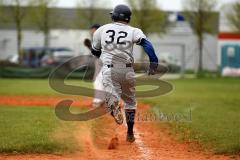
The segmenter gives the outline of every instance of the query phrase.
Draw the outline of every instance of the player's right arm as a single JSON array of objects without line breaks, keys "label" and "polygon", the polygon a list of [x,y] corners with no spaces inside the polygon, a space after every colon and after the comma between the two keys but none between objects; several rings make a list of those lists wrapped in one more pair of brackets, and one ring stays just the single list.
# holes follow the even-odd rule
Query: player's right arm
[{"label": "player's right arm", "polygon": [[93,40],[92,44],[91,53],[98,58],[100,57],[102,52],[101,51],[102,47],[101,46],[101,32],[102,28],[100,27],[101,28],[97,29],[93,35]]}]

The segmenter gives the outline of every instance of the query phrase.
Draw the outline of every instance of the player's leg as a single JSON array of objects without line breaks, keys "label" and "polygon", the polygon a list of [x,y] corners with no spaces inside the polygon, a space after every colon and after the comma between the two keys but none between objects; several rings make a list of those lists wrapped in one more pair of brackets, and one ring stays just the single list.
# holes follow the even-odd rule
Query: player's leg
[{"label": "player's leg", "polygon": [[135,117],[136,109],[125,109],[125,113],[127,126],[128,127],[127,131],[127,135],[126,140],[129,142],[134,142],[135,140],[133,128],[134,128]]},{"label": "player's leg", "polygon": [[92,102],[93,107],[97,107],[101,106],[104,102],[105,97],[104,93],[104,89],[102,85],[102,79],[103,81],[102,74],[98,74],[96,78],[95,77],[94,86],[94,93],[93,104]]},{"label": "player's leg", "polygon": [[92,103],[93,107],[97,107],[101,106],[104,102],[105,97],[104,92],[104,90],[102,84],[102,80],[103,80],[101,71],[102,67],[101,63],[100,65],[100,60],[96,59],[95,61],[95,65],[94,82],[94,96],[93,101]]},{"label": "player's leg", "polygon": [[126,120],[127,126],[128,127],[127,130],[127,136],[126,140],[130,142],[134,142],[135,141],[134,132],[135,117],[136,109],[136,104],[135,99],[132,99],[132,103],[131,101],[130,103],[126,101],[126,98],[123,98],[125,103],[124,105],[125,113]]},{"label": "player's leg", "polygon": [[127,132],[127,136],[126,140],[129,142],[135,142],[134,131],[135,116],[137,104],[136,102],[135,91],[135,86],[134,71],[131,69],[129,69],[127,74],[126,75],[126,79],[122,84],[122,94],[121,96],[124,102],[125,115],[126,119],[127,127],[128,127]]},{"label": "player's leg", "polygon": [[120,82],[113,82],[113,92],[107,92],[111,94],[107,94],[106,99],[107,105],[110,106],[110,110],[111,114],[114,118],[117,124],[121,125],[121,123],[122,125],[124,120],[121,109],[119,105],[121,92],[121,87],[119,83]]},{"label": "player's leg", "polygon": [[103,79],[103,87],[105,92],[105,100],[106,104],[115,120],[117,124],[122,124],[123,122],[123,116],[121,112],[121,109],[119,105],[120,98],[121,92],[121,86],[118,79],[117,73],[113,73],[115,72],[110,68],[106,68],[104,65],[102,73]]}]

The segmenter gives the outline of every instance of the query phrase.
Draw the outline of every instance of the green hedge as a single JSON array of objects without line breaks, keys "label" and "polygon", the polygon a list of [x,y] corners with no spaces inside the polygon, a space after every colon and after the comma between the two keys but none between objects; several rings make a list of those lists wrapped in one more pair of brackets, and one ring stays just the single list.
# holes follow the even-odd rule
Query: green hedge
[{"label": "green hedge", "polygon": [[[16,67],[15,67],[1,67],[0,70],[0,77],[5,78],[48,78],[49,74],[53,71],[54,68],[48,67],[32,68]],[[71,74],[68,78],[80,78],[82,79],[85,75],[85,79],[91,79],[93,76],[94,72],[95,71],[91,69],[91,70],[86,73],[86,72],[82,70],[78,70],[72,73]]]}]

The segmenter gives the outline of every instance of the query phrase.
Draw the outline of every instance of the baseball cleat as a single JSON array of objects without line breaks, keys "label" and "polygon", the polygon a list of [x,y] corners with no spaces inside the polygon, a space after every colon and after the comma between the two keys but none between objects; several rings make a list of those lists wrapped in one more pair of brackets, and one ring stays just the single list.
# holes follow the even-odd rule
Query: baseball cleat
[{"label": "baseball cleat", "polygon": [[121,109],[118,105],[117,107],[112,106],[111,109],[111,114],[115,120],[116,123],[120,125],[123,124],[124,119],[122,114]]},{"label": "baseball cleat", "polygon": [[126,141],[131,142],[129,143],[133,143],[135,140],[134,134],[132,133],[127,133],[127,136]]}]

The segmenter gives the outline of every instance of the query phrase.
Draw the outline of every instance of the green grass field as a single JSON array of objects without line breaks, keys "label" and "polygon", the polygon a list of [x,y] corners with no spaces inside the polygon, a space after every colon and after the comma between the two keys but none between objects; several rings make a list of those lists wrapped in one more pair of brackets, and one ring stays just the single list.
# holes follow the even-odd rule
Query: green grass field
[{"label": "green grass field", "polygon": [[[240,109],[239,105],[240,99],[240,79],[219,79],[194,79],[174,80],[168,81],[174,85],[174,90],[166,95],[142,100],[153,105],[153,111],[160,111],[166,113],[188,113],[191,108],[192,112],[192,122],[176,122],[164,123],[171,128],[170,130],[180,139],[198,142],[203,145],[204,148],[212,150],[217,153],[226,153],[235,154],[240,152]],[[55,152],[67,148],[71,150],[71,145],[62,145],[60,140],[52,138],[52,133],[59,129],[66,127],[75,127],[68,124],[62,127],[63,124],[52,115],[52,110],[47,108],[25,107],[14,107],[0,106],[0,111],[1,115],[0,120],[0,152],[11,152],[15,150],[19,152]],[[50,89],[47,80],[4,79],[0,79],[0,95],[62,95]],[[82,85],[91,87],[90,83],[83,83],[80,81],[72,80],[68,82],[77,85]],[[64,138],[71,138],[71,133],[69,136]],[[69,144],[75,143],[70,141],[69,140]],[[27,137],[23,137],[26,133]],[[33,116],[37,114],[39,116]]]},{"label": "green grass field", "polygon": [[[46,96],[51,95],[55,96],[56,95],[60,95],[62,94],[58,93],[52,89],[49,85],[49,83],[48,79],[43,80],[35,79],[0,79],[0,95],[41,95]],[[65,83],[68,84],[89,87],[91,88],[92,84],[88,82],[84,82],[75,80],[69,80]]]},{"label": "green grass field", "polygon": [[174,121],[169,123],[174,133],[178,134],[178,138],[190,141],[201,143],[205,149],[210,149],[217,153],[226,153],[235,154],[240,152],[240,104],[239,106],[240,98],[240,79],[187,79],[185,80],[177,80],[171,81],[175,89],[169,94],[156,98],[144,100],[154,106],[153,111],[160,111],[168,114],[172,113],[176,114],[181,113],[185,115],[190,114],[190,109],[192,113],[192,122],[178,122]]},{"label": "green grass field", "polygon": [[[49,107],[35,107],[13,106],[0,106],[0,114],[1,112],[0,121],[0,153],[55,153],[71,152],[79,147],[74,141],[74,138],[71,130],[73,130],[74,126],[73,124],[61,122],[54,116],[54,112],[53,108]],[[61,133],[64,132],[64,134]]]}]

